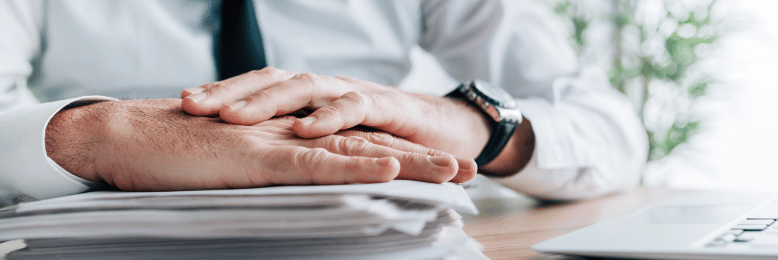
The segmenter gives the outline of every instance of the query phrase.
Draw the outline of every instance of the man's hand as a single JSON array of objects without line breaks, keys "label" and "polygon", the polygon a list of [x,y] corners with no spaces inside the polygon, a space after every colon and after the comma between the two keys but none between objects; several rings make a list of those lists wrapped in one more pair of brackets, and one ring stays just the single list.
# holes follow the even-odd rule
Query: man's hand
[{"label": "man's hand", "polygon": [[183,113],[180,99],[103,102],[61,111],[53,118],[46,130],[46,149],[49,156],[63,168],[76,175],[92,181],[105,182],[121,189],[138,191],[240,188],[290,184],[338,184],[383,182],[398,178],[440,183],[448,181],[461,182],[470,180],[476,174],[476,166],[472,159],[461,159],[379,132],[342,131],[338,134],[310,139],[299,138],[291,130],[295,118],[290,116],[263,120],[259,124],[248,126],[223,123],[220,118],[194,117]]},{"label": "man's hand", "polygon": [[[245,125],[260,123],[273,117],[287,114],[307,107],[315,111],[307,117],[295,120],[292,129],[298,136],[312,138],[324,136],[359,125],[374,127],[416,143],[461,157],[476,158],[490,137],[491,131],[488,121],[481,112],[464,101],[428,95],[408,93],[389,87],[345,77],[333,77],[266,68],[222,81],[182,91],[183,107],[188,114],[203,116],[217,115],[227,122]],[[524,167],[534,147],[534,136],[527,120],[517,130],[518,139],[508,143],[506,155],[501,154],[494,162],[481,169],[500,174],[512,174]]]},{"label": "man's hand", "polygon": [[453,100],[427,95],[406,93],[393,88],[345,77],[332,77],[266,68],[222,81],[182,91],[183,107],[190,114],[202,116],[218,115],[227,122],[245,125],[251,125],[304,108],[311,108],[315,110],[310,116],[296,120],[293,125],[294,132],[301,137],[311,138],[324,136],[359,125],[374,127],[401,137],[410,141],[460,156],[474,158],[485,145],[490,133],[488,122],[473,108]]}]

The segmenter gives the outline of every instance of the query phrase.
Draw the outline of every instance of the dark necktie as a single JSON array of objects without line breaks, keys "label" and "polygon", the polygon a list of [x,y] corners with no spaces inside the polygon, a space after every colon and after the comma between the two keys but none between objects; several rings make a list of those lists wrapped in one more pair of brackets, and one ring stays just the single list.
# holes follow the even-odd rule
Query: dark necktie
[{"label": "dark necktie", "polygon": [[217,78],[220,80],[242,74],[249,71],[263,68],[267,66],[265,60],[263,44],[254,9],[253,0],[224,0],[222,6],[220,14],[221,20],[221,29],[216,39],[215,43],[217,47],[216,54],[216,63],[218,71]]}]

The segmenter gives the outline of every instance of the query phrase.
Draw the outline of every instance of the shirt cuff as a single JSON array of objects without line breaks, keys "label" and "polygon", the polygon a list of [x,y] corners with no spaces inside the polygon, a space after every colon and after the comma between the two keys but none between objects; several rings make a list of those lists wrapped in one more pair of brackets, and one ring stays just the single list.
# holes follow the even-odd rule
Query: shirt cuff
[{"label": "shirt cuff", "polygon": [[578,173],[578,169],[586,164],[581,157],[577,156],[565,143],[569,143],[569,140],[559,140],[565,138],[565,135],[561,135],[559,126],[554,126],[562,120],[555,120],[551,105],[546,100],[529,98],[531,99],[517,99],[517,105],[524,117],[531,122],[535,138],[535,147],[528,163],[520,172],[507,177],[489,177],[502,185],[536,198],[545,199],[578,199],[590,196],[589,194],[598,194],[598,191],[584,191],[568,192],[563,186]]},{"label": "shirt cuff", "polygon": [[571,146],[574,140],[568,140],[568,135],[558,132],[570,128],[563,124],[567,121],[558,119],[553,110],[551,104],[546,100],[534,98],[536,99],[521,99],[517,100],[517,105],[524,117],[531,122],[535,137],[535,150],[532,155],[536,158],[537,166],[544,169],[569,168],[577,168],[587,165],[586,159],[576,154]]},{"label": "shirt cuff", "polygon": [[45,130],[51,118],[65,107],[76,105],[83,105],[101,101],[116,100],[111,98],[100,96],[87,96],[21,108],[0,113],[0,188],[19,194],[27,195],[35,199],[45,199],[80,193],[99,187],[100,183],[92,182],[76,176],[63,169],[47,156],[45,148]]}]

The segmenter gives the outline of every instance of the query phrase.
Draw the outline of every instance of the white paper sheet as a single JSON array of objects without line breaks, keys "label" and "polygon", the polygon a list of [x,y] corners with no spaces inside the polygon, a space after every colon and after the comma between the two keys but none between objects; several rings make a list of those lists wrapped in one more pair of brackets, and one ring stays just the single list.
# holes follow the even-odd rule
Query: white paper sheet
[{"label": "white paper sheet", "polygon": [[[132,198],[149,197],[196,196],[230,196],[237,197],[241,196],[280,195],[329,194],[364,194],[377,195],[431,202],[446,208],[451,208],[461,213],[476,215],[479,212],[460,184],[450,183],[436,184],[404,180],[396,180],[385,183],[369,184],[334,185],[316,186],[282,186],[246,189],[216,190],[183,191],[167,192],[126,192],[104,191],[92,192],[28,203],[19,204],[15,210],[19,213],[38,210],[55,209],[71,207],[71,205],[88,206],[90,201],[107,200],[116,200]],[[280,203],[291,202],[293,198],[289,198],[289,202],[282,198]]]},{"label": "white paper sheet", "polygon": [[106,256],[131,259],[175,256],[179,259],[200,258],[246,258],[293,259],[317,257],[323,259],[455,259],[462,256],[480,256],[480,245],[463,233],[461,217],[456,211],[469,214],[478,214],[476,208],[461,185],[449,183],[437,184],[398,180],[386,183],[322,186],[285,186],[249,189],[168,192],[127,192],[101,191],[21,204],[0,209],[0,240],[26,239],[28,248],[9,254],[9,259],[30,259],[64,257],[99,259]]}]

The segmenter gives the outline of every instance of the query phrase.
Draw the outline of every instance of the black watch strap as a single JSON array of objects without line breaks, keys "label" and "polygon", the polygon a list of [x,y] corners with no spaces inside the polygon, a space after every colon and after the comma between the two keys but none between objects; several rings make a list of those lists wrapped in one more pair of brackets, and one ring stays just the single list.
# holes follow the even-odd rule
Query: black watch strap
[{"label": "black watch strap", "polygon": [[502,120],[495,128],[491,135],[491,136],[486,145],[482,151],[475,160],[475,161],[479,167],[487,164],[497,157],[504,148],[512,136],[518,124],[517,120],[509,120]]}]

